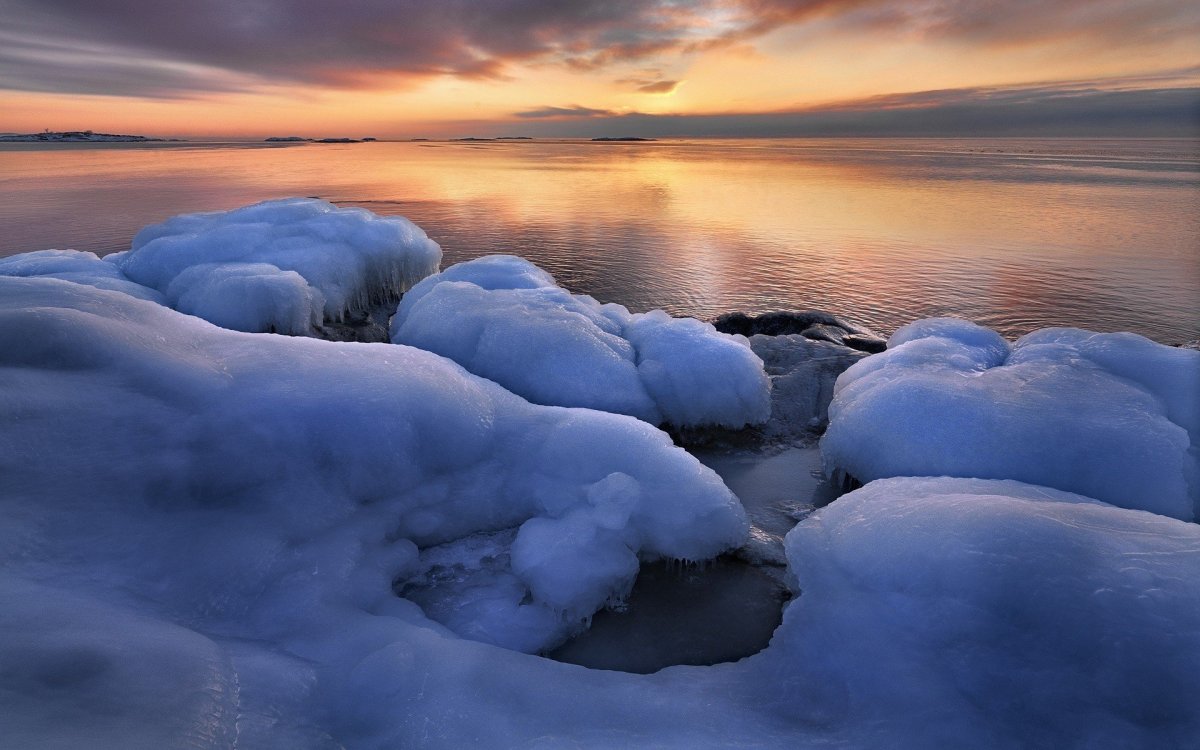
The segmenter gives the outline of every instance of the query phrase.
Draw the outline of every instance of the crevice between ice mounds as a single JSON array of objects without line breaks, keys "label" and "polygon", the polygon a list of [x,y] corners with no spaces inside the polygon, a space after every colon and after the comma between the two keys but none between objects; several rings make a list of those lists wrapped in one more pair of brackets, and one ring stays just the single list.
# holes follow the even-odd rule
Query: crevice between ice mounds
[{"label": "crevice between ice mounds", "polygon": [[1065,328],[1038,330],[1010,344],[993,331],[956,318],[921,320],[900,329],[888,342],[888,350],[854,365],[839,378],[830,412],[832,422],[821,443],[828,472],[840,471],[867,482],[886,477],[943,476],[1017,480],[1089,496],[1121,507],[1141,509],[1189,521],[1196,517],[1200,503],[1200,352],[1162,345],[1131,333],[1104,334]]},{"label": "crevice between ice mounds", "polygon": [[538,404],[584,407],[633,416],[650,423],[683,426],[714,425],[737,428],[766,421],[770,413],[769,383],[761,362],[743,337],[719,333],[709,324],[691,318],[673,318],[660,310],[633,314],[620,304],[601,304],[591,297],[573,294],[558,286],[551,275],[516,256],[494,255],[459,264],[418,283],[404,296],[391,323],[391,341],[436,352]]},{"label": "crevice between ice mounds", "polygon": [[131,250],[106,257],[130,280],[163,294],[170,306],[232,330],[312,335],[326,324],[337,326],[370,316],[372,308],[395,301],[417,281],[437,271],[441,257],[440,247],[413,223],[401,217],[382,217],[360,208],[341,208],[317,199],[291,198],[260,203],[229,211],[180,215],[144,229],[135,236]]}]

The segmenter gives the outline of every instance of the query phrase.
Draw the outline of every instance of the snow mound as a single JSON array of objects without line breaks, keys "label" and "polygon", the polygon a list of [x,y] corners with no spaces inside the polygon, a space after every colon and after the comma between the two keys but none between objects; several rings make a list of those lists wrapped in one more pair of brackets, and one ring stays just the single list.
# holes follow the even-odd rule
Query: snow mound
[{"label": "snow mound", "polygon": [[308,333],[313,326],[309,321],[341,321],[348,313],[364,311],[373,304],[395,299],[419,280],[437,271],[442,251],[418,226],[401,217],[381,217],[360,208],[341,208],[317,199],[292,198],[265,202],[229,211],[180,215],[141,230],[134,238],[131,250],[106,257],[132,280],[163,293],[173,305],[223,326],[254,332]]},{"label": "snow mound", "polygon": [[491,256],[456,265],[419,283],[404,297],[392,321],[391,340],[436,352],[534,402],[548,405],[579,406],[633,416],[656,425],[665,421],[677,426],[717,425],[735,428],[765,421],[770,413],[769,383],[759,360],[743,337],[720,334],[708,324],[692,319],[675,319],[660,311],[634,315],[618,304],[604,304],[558,287],[551,276],[525,260],[512,256]]},{"label": "snow mound", "polygon": [[[625,589],[639,558],[707,558],[746,539],[746,515],[717,477],[648,424],[617,414],[534,405],[430,352],[387,344],[350,344],[228,331],[148,301],[59,279],[0,277],[0,630],[0,731],[13,746],[379,748],[694,747],[1187,747],[1200,733],[1200,526],[1013,481],[910,478],[877,481],[810,515],[785,538],[786,555],[797,591],[768,649],[738,662],[710,667],[672,667],[648,676],[589,670],[494,645],[535,651]],[[1127,376],[1151,387],[1174,388],[1170,368],[1148,374],[1134,367]],[[1049,332],[1041,345],[1088,350],[1072,333]],[[966,354],[983,358],[991,344],[982,335]],[[1164,399],[1162,410],[1189,408],[1176,393]]]},{"label": "snow mound", "polygon": [[821,444],[827,467],[865,481],[894,476],[952,476],[1019,480],[1078,493],[1124,507],[1142,509],[1190,521],[1200,508],[1200,352],[1159,345],[1135,334],[1101,334],[1073,329],[1046,329],[1026,335],[1011,346],[995,332],[957,319],[929,319],[901,328],[888,343],[888,350],[855,364],[840,377],[830,409],[831,424]]},{"label": "snow mound", "polygon": [[132,281],[116,266],[98,257],[95,253],[82,251],[50,249],[25,253],[0,259],[0,276],[54,278],[107,290],[118,291],[136,298],[152,301],[161,304],[167,304],[164,296],[157,291]]},{"label": "snow mound", "polygon": [[[390,596],[392,583],[415,572],[416,548],[507,528],[517,530],[511,568],[475,585],[474,597],[493,601],[478,625],[500,643],[535,650],[552,646],[631,586],[640,558],[702,560],[743,542],[747,529],[744,511],[718,477],[648,424],[601,412],[535,406],[435,355],[406,346],[336,344],[304,338],[264,337],[226,331],[156,305],[62,281],[2,279],[0,361],[4,412],[22,416],[5,422],[3,461],[8,542],[25,539],[20,519],[45,529],[45,553],[68,561],[80,554],[115,581],[135,573],[122,564],[137,557],[138,577],[165,581],[166,595],[147,583],[146,597],[241,618],[266,617],[282,627],[295,613],[253,603],[306,564],[326,572],[300,586],[305,597]],[[352,571],[362,549],[393,560]],[[302,564],[294,554],[311,541],[316,557]],[[313,539],[333,526],[345,539]],[[232,518],[258,518],[231,531]]]},{"label": "snow mound", "polygon": [[1011,481],[901,478],[876,481],[811,515],[786,537],[787,554],[802,595],[788,610],[769,652],[776,661],[775,678],[791,687],[788,706],[815,722],[874,727],[880,736],[863,747],[1185,747],[1200,736],[1200,718],[1192,700],[1200,686],[1200,527],[1149,513],[1115,508],[1083,497]]}]

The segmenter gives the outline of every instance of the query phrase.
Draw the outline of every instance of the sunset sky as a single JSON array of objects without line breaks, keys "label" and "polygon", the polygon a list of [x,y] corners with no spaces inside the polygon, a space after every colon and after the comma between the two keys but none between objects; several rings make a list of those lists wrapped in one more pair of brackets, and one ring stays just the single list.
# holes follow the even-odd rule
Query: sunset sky
[{"label": "sunset sky", "polygon": [[268,135],[412,137],[487,136],[900,134],[1190,135],[1200,132],[1200,4],[1191,0],[1059,0],[879,2],[875,0],[620,0],[573,2],[542,0],[345,0],[199,0],[183,3],[142,0],[0,0],[0,132],[83,129],[174,136],[262,137]]}]

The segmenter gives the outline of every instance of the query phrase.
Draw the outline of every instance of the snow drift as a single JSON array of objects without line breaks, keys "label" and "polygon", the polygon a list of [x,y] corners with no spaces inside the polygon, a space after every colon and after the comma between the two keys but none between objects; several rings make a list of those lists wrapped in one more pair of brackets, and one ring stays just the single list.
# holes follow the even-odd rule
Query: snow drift
[{"label": "snow drift", "polygon": [[1078,493],[1124,507],[1143,509],[1186,520],[1196,517],[1200,495],[1200,352],[1164,346],[1133,334],[1102,334],[1072,329],[1046,329],[1029,334],[1011,346],[993,331],[956,319],[930,319],[901,328],[888,342],[888,350],[855,364],[840,377],[830,409],[831,424],[821,444],[827,465],[864,481],[893,476],[948,476],[1014,479]]},{"label": "snow drift", "polygon": [[321,200],[293,198],[269,201],[229,211],[181,215],[145,228],[134,237],[131,250],[106,257],[132,281],[159,291],[173,307],[231,329],[254,332],[269,331],[305,335],[324,320],[341,321],[348,312],[362,312],[373,304],[396,298],[423,277],[437,271],[442,251],[418,226],[401,217],[381,217],[360,208],[339,208]]},{"label": "snow drift", "polygon": [[166,304],[166,299],[157,291],[132,281],[115,265],[90,252],[50,249],[25,253],[0,259],[0,276],[32,278],[40,277],[60,279],[103,289],[121,292],[136,298]]},{"label": "snow drift", "polygon": [[[863,480],[895,474],[977,474],[986,478],[880,478],[804,518],[783,544],[794,599],[766,651],[735,663],[635,675],[586,669],[530,655],[586,625],[589,614],[624,595],[645,558],[706,559],[746,540],[746,514],[720,479],[649,424],[615,413],[535,404],[439,355],[400,344],[352,344],[230,331],[161,305],[160,294],[252,319],[312,322],[314,296],[355,287],[374,274],[313,261],[348,286],[329,285],[274,258],[298,224],[331,209],[296,201],[242,210],[267,255],[220,257],[239,233],[211,217],[187,217],[160,238],[152,231],[114,265],[84,252],[48,251],[0,261],[0,738],[15,747],[533,748],[538,747],[1083,747],[1104,749],[1190,747],[1200,731],[1200,526],[1188,522],[1195,502],[1198,352],[1161,347],[1137,336],[1047,329],[1010,345],[994,333],[960,321],[922,321],[895,334],[886,353],[859,360],[839,378],[824,447],[831,462]],[[460,265],[410,291],[395,332],[428,339],[503,380],[527,365],[554,398],[604,397],[646,419],[746,420],[763,414],[762,365],[740,341],[655,313],[640,316],[561,291],[547,274],[514,258]],[[787,413],[815,420],[819,392],[789,383]],[[777,352],[781,374],[795,371],[808,346]],[[203,251],[178,259],[168,248],[193,242]],[[812,365],[826,378],[843,358]]]},{"label": "snow drift", "polygon": [[710,325],[693,319],[675,319],[660,311],[634,315],[618,304],[602,304],[558,287],[549,274],[517,256],[491,256],[456,265],[419,283],[402,300],[392,322],[391,341],[434,351],[536,403],[585,407],[634,416],[656,425],[665,421],[677,426],[717,425],[735,428],[765,421],[770,414],[769,382],[760,361],[743,337],[720,334]]}]

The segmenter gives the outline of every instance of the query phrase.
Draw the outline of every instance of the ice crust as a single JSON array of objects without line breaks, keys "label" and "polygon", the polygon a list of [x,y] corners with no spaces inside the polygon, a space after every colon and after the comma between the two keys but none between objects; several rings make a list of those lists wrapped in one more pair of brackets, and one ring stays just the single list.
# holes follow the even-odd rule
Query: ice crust
[{"label": "ice crust", "polygon": [[770,416],[770,386],[762,365],[743,337],[720,334],[710,325],[694,319],[676,319],[659,310],[638,315],[617,304],[601,304],[588,296],[572,294],[558,286],[549,274],[519,257],[497,255],[458,264],[417,284],[401,301],[391,327],[391,340],[436,352],[534,402],[562,406],[580,406],[634,416],[653,424],[667,422],[677,426],[715,425],[736,428],[765,421]]},{"label": "ice crust", "polygon": [[[939,478],[898,478],[875,481],[816,512],[790,532],[784,544],[802,596],[789,610],[771,648],[778,681],[796,688],[788,697],[797,712],[821,723],[853,715],[858,725],[880,733],[869,747],[1055,747],[1120,748],[1187,747],[1200,733],[1193,697],[1200,686],[1200,526],[1140,511],[1118,508],[1076,495],[1012,481]],[[902,726],[895,743],[883,733]]]},{"label": "ice crust", "polygon": [[361,208],[341,208],[317,199],[291,198],[269,201],[229,211],[180,215],[139,231],[129,251],[106,257],[131,280],[162,293],[171,306],[227,328],[252,332],[268,331],[305,335],[323,320],[340,321],[349,313],[361,313],[375,303],[396,298],[422,278],[437,271],[442,251],[418,226],[401,217],[381,217]]},{"label": "ice crust", "polygon": [[[603,411],[537,405],[435,353],[394,344],[352,344],[227,330],[178,312],[92,254],[44,250],[0,262],[0,745],[24,748],[379,748],[848,747],[914,750],[933,747],[1143,749],[1193,746],[1200,727],[1200,526],[1188,522],[1195,499],[1199,352],[1160,346],[1135,336],[1050,328],[1009,344],[993,332],[958,320],[921,321],[893,335],[886,353],[863,358],[839,377],[824,448],[827,461],[871,483],[804,517],[783,542],[793,599],[766,650],[736,663],[636,675],[585,669],[528,654],[555,644],[628,589],[642,559],[703,560],[746,542],[747,515],[719,478],[646,422]],[[665,418],[673,400],[705,399],[732,345],[703,328],[571,296],[530,264],[491,259],[409,292],[414,308],[445,296],[443,312],[503,352],[528,340],[587,354],[635,352],[634,376],[647,402]],[[212,301],[203,284],[293,284],[292,271],[272,261],[211,259],[212,268],[179,271],[178,300]],[[811,413],[810,391],[795,383],[796,415]],[[272,303],[290,293],[242,290],[240,297]],[[663,363],[658,387],[639,370],[644,361]],[[473,319],[462,299],[499,312]]]},{"label": "ice crust", "polygon": [[34,278],[38,277],[59,279],[103,289],[122,292],[136,298],[152,301],[161,304],[166,304],[166,298],[157,291],[132,281],[125,276],[117,266],[90,252],[51,249],[25,253],[0,259],[0,276]]},{"label": "ice crust", "polygon": [[1045,329],[1026,335],[1011,346],[995,332],[958,319],[929,319],[902,328],[888,341],[888,350],[855,364],[838,379],[828,430],[821,443],[827,467],[848,473],[862,482],[893,476],[948,476],[1015,479],[1078,493],[1124,507],[1142,509],[1185,520],[1194,519],[1200,502],[1200,352],[1161,345],[1131,333],[1105,334],[1072,329]]}]

